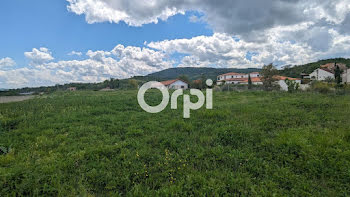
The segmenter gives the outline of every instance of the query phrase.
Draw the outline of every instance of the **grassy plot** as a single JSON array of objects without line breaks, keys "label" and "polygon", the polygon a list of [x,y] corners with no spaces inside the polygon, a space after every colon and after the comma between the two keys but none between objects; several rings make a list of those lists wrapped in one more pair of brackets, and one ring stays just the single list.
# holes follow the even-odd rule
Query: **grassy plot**
[{"label": "grassy plot", "polygon": [[[80,92],[55,94],[46,98],[39,98],[18,103],[0,104],[0,145],[5,151],[0,151],[0,196],[13,195],[75,196],[82,195],[102,196],[107,195],[155,195],[162,196],[169,194],[181,196],[188,195],[219,195],[304,196],[350,196],[350,97],[329,95],[252,92],[237,93],[229,92],[214,92],[214,110],[203,109],[191,112],[191,119],[182,119],[182,103],[177,111],[169,108],[158,114],[148,114],[139,107],[136,99],[137,91],[118,91],[116,92]],[[157,104],[161,99],[159,93],[152,92],[147,95],[147,101]]]}]

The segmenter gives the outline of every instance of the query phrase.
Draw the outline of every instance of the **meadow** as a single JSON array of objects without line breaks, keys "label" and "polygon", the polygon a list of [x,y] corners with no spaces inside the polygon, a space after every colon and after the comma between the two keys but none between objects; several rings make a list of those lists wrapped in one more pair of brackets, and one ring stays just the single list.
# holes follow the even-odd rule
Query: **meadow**
[{"label": "meadow", "polygon": [[[76,92],[60,92],[17,103],[0,104],[0,196],[148,196],[320,196],[350,196],[350,95],[268,92],[214,92],[214,110],[203,109],[192,111],[190,119],[182,119],[182,105],[176,110],[167,109],[157,114],[146,113],[139,107],[136,99],[137,91],[123,91],[107,92],[80,91]],[[160,93],[151,92],[146,95],[148,101],[156,105],[160,100]]]}]

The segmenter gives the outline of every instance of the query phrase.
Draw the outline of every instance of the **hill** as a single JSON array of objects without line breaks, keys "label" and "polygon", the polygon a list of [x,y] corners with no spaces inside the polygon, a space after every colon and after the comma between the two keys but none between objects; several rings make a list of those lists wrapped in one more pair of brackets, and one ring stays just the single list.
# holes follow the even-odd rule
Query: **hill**
[{"label": "hill", "polygon": [[200,79],[203,76],[215,80],[217,77],[219,75],[230,72],[244,73],[257,72],[261,70],[257,68],[240,69],[230,68],[201,68],[185,67],[183,68],[172,68],[168,69],[148,75],[147,77],[150,77],[162,80],[166,80],[173,79],[177,78],[182,75],[186,75],[192,80]]},{"label": "hill", "polygon": [[319,61],[302,65],[299,65],[291,67],[287,67],[282,70],[280,70],[280,75],[282,75],[290,77],[300,77],[301,72],[302,73],[306,73],[309,74],[322,65],[329,63],[342,63],[347,65],[347,67],[350,67],[350,59],[340,58],[335,58],[333,59],[319,60]]}]

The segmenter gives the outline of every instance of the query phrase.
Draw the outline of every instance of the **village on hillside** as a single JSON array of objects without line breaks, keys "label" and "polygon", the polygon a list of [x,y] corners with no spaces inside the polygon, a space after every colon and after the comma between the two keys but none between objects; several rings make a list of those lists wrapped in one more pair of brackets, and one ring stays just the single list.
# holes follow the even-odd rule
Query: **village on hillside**
[{"label": "village on hillside", "polygon": [[[279,86],[281,91],[288,91],[289,86],[288,81],[291,81],[295,84],[302,90],[307,90],[310,86],[311,83],[316,81],[323,82],[336,82],[337,78],[337,73],[340,77],[340,83],[345,84],[350,83],[350,71],[345,64],[339,63],[327,63],[329,64],[322,65],[311,73],[310,74],[300,73],[300,78],[295,78],[284,76],[274,75],[274,83]],[[257,72],[245,73],[240,73],[230,72],[217,76],[216,84],[217,86],[228,85],[263,85],[264,77],[261,73]],[[191,87],[190,83],[182,79],[174,79],[172,80],[164,81],[160,82],[165,86],[170,89],[187,89]],[[200,83],[199,80],[195,80],[194,83]]]}]

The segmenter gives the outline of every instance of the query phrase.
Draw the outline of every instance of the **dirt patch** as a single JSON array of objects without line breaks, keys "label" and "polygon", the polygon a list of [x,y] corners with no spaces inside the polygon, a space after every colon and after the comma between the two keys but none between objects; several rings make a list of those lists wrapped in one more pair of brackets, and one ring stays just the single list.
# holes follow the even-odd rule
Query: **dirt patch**
[{"label": "dirt patch", "polygon": [[17,102],[23,101],[34,98],[36,96],[0,96],[0,103],[4,103]]}]

